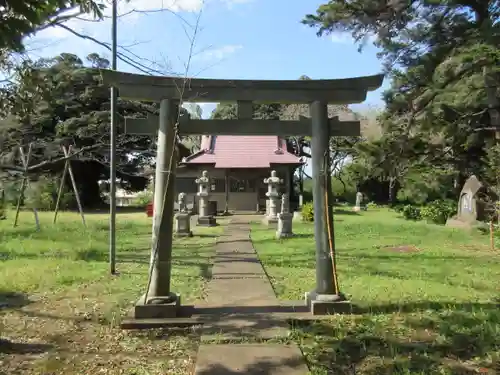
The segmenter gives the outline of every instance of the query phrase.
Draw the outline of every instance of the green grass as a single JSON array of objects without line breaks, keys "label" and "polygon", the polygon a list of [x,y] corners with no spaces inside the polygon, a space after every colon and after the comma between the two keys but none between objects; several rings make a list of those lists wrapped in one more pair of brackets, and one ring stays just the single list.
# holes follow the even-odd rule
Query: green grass
[{"label": "green grass", "polygon": [[[295,329],[294,336],[309,361],[313,374],[456,374],[497,373],[500,369],[500,312],[498,308],[500,269],[500,252],[489,251],[487,236],[419,222],[405,221],[392,212],[383,209],[355,215],[347,211],[336,214],[335,233],[340,287],[365,313],[340,315],[323,322]],[[295,238],[279,241],[274,240],[274,232],[257,225],[252,226],[252,238],[254,245],[279,297],[283,299],[302,300],[304,292],[312,290],[315,284],[315,247],[312,224],[294,224]],[[401,253],[389,249],[401,245],[414,246],[420,251]]]},{"label": "green grass", "polygon": [[[142,213],[117,215],[117,276],[110,275],[108,261],[108,215],[90,214],[86,216],[87,226],[85,230],[77,214],[69,213],[60,214],[57,225],[52,224],[52,213],[40,213],[41,230],[36,232],[32,213],[22,212],[19,227],[13,228],[13,213],[4,221],[0,221],[0,305],[0,335],[5,341],[0,343],[0,362],[5,373],[42,374],[96,374],[105,363],[113,373],[128,374],[188,374],[198,341],[192,334],[175,336],[168,340],[160,340],[166,333],[159,331],[139,335],[116,330],[120,320],[144,291],[147,282],[151,240],[151,219]],[[223,226],[212,228],[192,228],[196,237],[175,239],[173,251],[172,290],[181,294],[184,302],[193,303],[202,297],[216,238],[222,232]]]}]

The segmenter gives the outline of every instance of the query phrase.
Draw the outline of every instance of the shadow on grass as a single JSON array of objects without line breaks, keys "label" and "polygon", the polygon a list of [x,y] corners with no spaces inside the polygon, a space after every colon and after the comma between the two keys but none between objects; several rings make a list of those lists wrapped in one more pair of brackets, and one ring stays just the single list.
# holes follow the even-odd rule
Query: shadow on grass
[{"label": "shadow on grass", "polygon": [[299,239],[305,239],[314,238],[314,233],[293,233],[295,234],[291,237],[277,239],[273,237],[266,238],[260,239],[252,239],[252,244],[259,244],[274,243],[277,245],[279,245],[288,241]]},{"label": "shadow on grass", "polygon": [[469,312],[489,310],[493,311],[498,309],[498,317],[500,320],[500,305],[498,302],[484,303],[458,303],[451,301],[436,302],[430,301],[398,304],[397,303],[391,304],[374,305],[363,307],[354,306],[353,311],[356,314],[364,314],[368,313],[375,314],[400,313],[407,313],[427,311],[442,311],[451,309],[454,310],[458,310],[464,312]]},{"label": "shadow on grass", "polygon": [[5,308],[21,308],[33,302],[26,295],[22,293],[6,291],[0,290],[0,309]]},{"label": "shadow on grass", "polygon": [[477,363],[488,363],[488,358],[494,357],[500,348],[500,337],[498,333],[498,324],[500,320],[500,312],[496,303],[482,304],[477,303],[463,304],[423,302],[399,306],[389,305],[368,308],[370,312],[421,312],[408,317],[400,316],[396,319],[389,317],[385,320],[369,314],[354,317],[350,322],[337,321],[294,322],[295,333],[309,362],[318,371],[335,374],[361,373],[366,374],[458,374],[497,373],[499,362],[487,368]]},{"label": "shadow on grass", "polygon": [[205,238],[215,238],[219,237],[219,235],[213,234],[194,233],[194,237]]},{"label": "shadow on grass", "polygon": [[24,343],[19,343],[13,342],[9,340],[3,339],[0,338],[0,354],[41,354],[50,351],[54,347],[51,345],[46,344]]},{"label": "shadow on grass", "polygon": [[333,215],[346,215],[357,216],[361,216],[358,212],[352,211],[351,210],[335,208],[333,212]]},{"label": "shadow on grass", "polygon": [[[411,263],[426,264],[434,266],[440,262],[465,262],[469,265],[479,266],[483,266],[485,263],[484,257],[464,256],[451,254],[448,256],[425,254],[425,252],[392,252],[385,249],[381,249],[379,254],[371,254],[367,253],[355,254],[350,250],[336,249],[336,257],[340,264],[345,264],[356,265],[355,269],[356,273],[375,274],[381,275],[385,272],[379,267],[378,261],[389,262],[394,261],[394,272],[385,271],[389,277],[401,278],[406,275],[398,272],[406,268],[400,262],[405,261]],[[310,269],[316,267],[313,248],[298,252],[294,249],[293,253],[284,247],[283,251],[270,254],[261,251],[259,255],[264,266],[269,266],[289,268],[301,268]],[[278,244],[277,240],[269,239],[264,239],[253,242],[257,244],[275,241]],[[412,272],[405,273],[409,278],[413,277]],[[370,265],[365,263],[370,261]]]}]

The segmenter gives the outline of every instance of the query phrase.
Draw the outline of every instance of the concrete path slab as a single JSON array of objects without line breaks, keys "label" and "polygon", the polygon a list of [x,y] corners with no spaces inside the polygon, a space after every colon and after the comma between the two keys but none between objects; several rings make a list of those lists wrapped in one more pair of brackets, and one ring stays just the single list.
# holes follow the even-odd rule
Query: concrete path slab
[{"label": "concrete path slab", "polygon": [[308,375],[308,369],[304,362],[301,351],[295,346],[258,344],[249,344],[247,345],[201,345],[195,370],[195,375],[236,375],[240,374],[251,375]]},{"label": "concrete path slab", "polygon": [[288,336],[290,331],[290,327],[286,320],[270,316],[267,314],[233,314],[216,317],[203,321],[203,334],[201,340],[205,342],[251,341],[276,340],[284,338]]},{"label": "concrete path slab", "polygon": [[[198,314],[203,323],[202,334],[195,375],[233,375],[237,374],[260,375],[307,375],[308,370],[301,352],[296,345],[261,344],[251,344],[247,342],[287,338],[290,330],[287,320],[276,315],[282,308],[277,298],[250,240],[250,225],[237,218],[229,224],[224,234],[217,241],[211,280],[206,287],[206,299],[195,305]],[[221,343],[232,342],[226,346]]]}]

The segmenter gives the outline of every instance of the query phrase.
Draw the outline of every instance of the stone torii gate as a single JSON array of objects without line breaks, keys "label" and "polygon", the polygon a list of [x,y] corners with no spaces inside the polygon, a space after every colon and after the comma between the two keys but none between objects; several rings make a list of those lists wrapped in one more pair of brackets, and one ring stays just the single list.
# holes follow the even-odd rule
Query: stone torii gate
[{"label": "stone torii gate", "polygon": [[[306,294],[306,301],[313,314],[327,314],[335,309],[335,303],[343,299],[335,285],[333,264],[330,253],[330,242],[333,231],[333,216],[331,204],[326,208],[327,194],[331,195],[329,172],[329,138],[333,136],[360,136],[360,121],[340,121],[338,117],[328,119],[327,105],[360,103],[366,99],[367,92],[379,88],[383,81],[383,75],[378,75],[332,80],[240,80],[186,79],[174,77],[150,76],[103,70],[102,75],[104,84],[116,87],[122,98],[160,103],[160,116],[150,116],[145,119],[126,118],[126,132],[138,134],[153,134],[158,131],[158,145],[155,182],[153,230],[153,243],[157,242],[156,262],[152,262],[152,274],[147,296],[140,299],[134,310],[136,319],[160,318],[173,318],[181,316],[180,296],[171,291],[171,266],[175,175],[178,156],[175,151],[174,140],[176,126],[179,135],[247,135],[312,136],[311,145],[314,207],[314,231],[316,246],[316,286],[314,291]],[[191,102],[237,102],[237,120],[201,120],[178,117],[180,101]],[[266,120],[253,120],[253,103],[264,103],[309,104],[311,118],[302,117],[296,121]]]}]

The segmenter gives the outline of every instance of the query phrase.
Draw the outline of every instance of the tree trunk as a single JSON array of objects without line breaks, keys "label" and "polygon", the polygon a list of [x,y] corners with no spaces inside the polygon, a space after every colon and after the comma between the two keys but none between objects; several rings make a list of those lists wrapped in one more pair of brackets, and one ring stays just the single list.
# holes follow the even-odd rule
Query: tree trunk
[{"label": "tree trunk", "polygon": [[395,194],[396,178],[394,177],[390,177],[389,182],[388,196],[388,200],[391,205],[395,203]]},{"label": "tree trunk", "polygon": [[[103,206],[104,203],[100,193],[98,182],[101,176],[102,167],[92,162],[72,161],[72,166],[75,177],[76,184],[79,192],[81,203],[84,208],[97,208]],[[69,177],[66,181],[69,191],[73,191]]]}]

